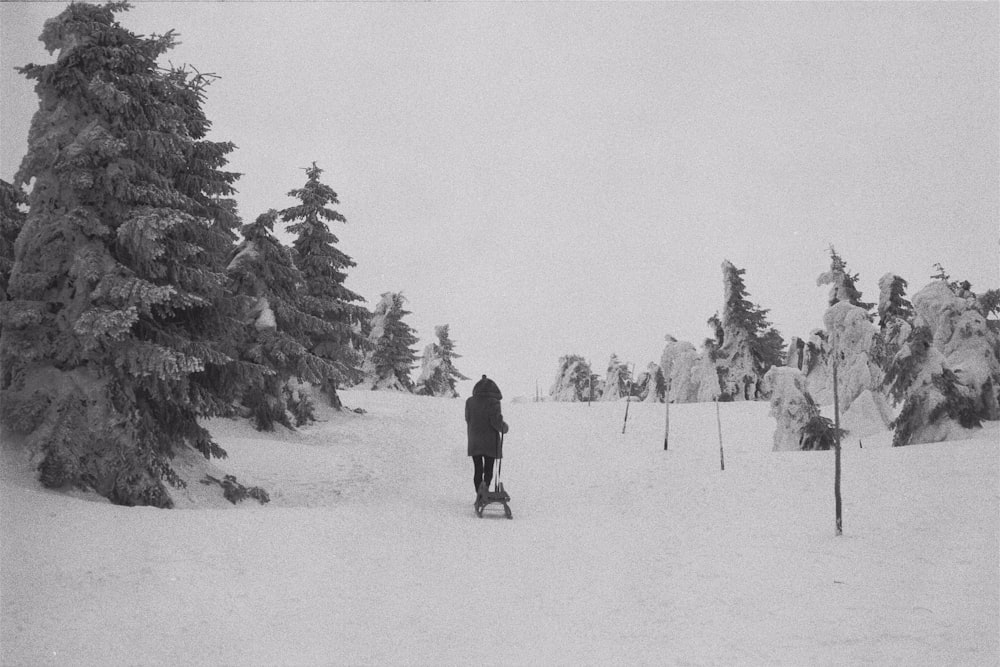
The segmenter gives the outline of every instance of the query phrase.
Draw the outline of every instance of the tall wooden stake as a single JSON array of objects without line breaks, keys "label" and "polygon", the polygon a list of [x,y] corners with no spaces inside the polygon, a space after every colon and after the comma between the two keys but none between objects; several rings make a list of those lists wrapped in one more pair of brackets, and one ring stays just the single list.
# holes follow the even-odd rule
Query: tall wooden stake
[{"label": "tall wooden stake", "polygon": [[842,514],[841,483],[841,449],[839,409],[838,382],[838,369],[836,344],[834,344],[833,367],[833,381],[835,444],[835,470],[834,491],[835,499],[836,533],[837,537],[842,535]]},{"label": "tall wooden stake", "polygon": [[665,405],[666,406],[665,413],[665,428],[663,448],[666,452],[668,449],[669,434],[670,422],[670,413],[669,409],[670,401],[670,380],[668,377],[666,386]]},{"label": "tall wooden stake", "polygon": [[719,404],[718,397],[715,400],[716,405],[717,419],[718,434],[719,438],[720,454],[720,462],[721,470],[725,470],[724,459],[724,454],[722,434],[721,425],[721,421]]},{"label": "tall wooden stake", "polygon": [[626,433],[626,428],[627,422],[630,403],[630,392],[628,397],[627,395],[627,401],[626,408],[623,425],[622,434]]},{"label": "tall wooden stake", "polygon": [[[631,396],[632,385],[631,376],[627,383],[626,389],[627,393],[627,404],[624,419],[622,433],[625,434],[627,422]],[[631,375],[631,371],[629,371],[630,377]]]}]

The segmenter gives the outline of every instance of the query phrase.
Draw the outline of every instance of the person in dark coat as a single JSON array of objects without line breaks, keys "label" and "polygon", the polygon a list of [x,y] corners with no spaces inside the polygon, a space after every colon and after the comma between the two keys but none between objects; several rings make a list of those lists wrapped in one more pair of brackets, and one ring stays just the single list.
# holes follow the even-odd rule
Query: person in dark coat
[{"label": "person in dark coat", "polygon": [[477,497],[485,495],[493,476],[494,461],[502,455],[500,448],[500,435],[508,432],[509,427],[503,419],[500,402],[502,398],[500,390],[494,381],[483,375],[473,388],[472,396],[467,399],[465,406],[465,418],[467,423],[468,443],[468,456],[472,457],[474,466],[474,485],[477,491]]}]

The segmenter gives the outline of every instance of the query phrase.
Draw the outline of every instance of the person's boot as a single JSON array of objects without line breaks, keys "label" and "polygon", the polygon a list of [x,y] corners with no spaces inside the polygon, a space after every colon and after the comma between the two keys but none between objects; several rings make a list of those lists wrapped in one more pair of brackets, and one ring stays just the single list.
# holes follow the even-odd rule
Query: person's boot
[{"label": "person's boot", "polygon": [[480,485],[477,494],[476,505],[477,507],[485,505],[489,489],[489,485],[488,481],[484,480]]}]

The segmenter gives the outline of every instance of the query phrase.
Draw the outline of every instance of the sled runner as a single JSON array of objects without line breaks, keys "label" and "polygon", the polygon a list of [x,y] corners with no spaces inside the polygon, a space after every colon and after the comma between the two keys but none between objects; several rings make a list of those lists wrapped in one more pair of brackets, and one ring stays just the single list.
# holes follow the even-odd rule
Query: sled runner
[{"label": "sled runner", "polygon": [[481,494],[477,497],[475,508],[476,514],[481,518],[485,509],[494,504],[501,504],[503,508],[505,515],[508,519],[512,519],[512,513],[508,504],[510,497],[505,490],[502,482],[497,482],[493,491],[486,490],[485,495]]},{"label": "sled runner", "polygon": [[511,500],[509,494],[505,491],[503,483],[500,481],[500,473],[502,469],[502,456],[503,434],[501,433],[499,438],[498,455],[498,467],[494,490],[490,491],[484,482],[479,491],[475,504],[475,512],[482,519],[484,509],[495,504],[501,504],[506,518],[512,519],[512,513],[508,503]]}]

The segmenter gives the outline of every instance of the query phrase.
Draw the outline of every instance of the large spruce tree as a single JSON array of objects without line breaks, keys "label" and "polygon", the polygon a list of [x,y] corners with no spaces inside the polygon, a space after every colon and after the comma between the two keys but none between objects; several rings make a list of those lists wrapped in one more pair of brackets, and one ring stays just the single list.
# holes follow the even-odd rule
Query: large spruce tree
[{"label": "large spruce tree", "polygon": [[192,446],[207,457],[226,455],[198,422],[198,417],[231,414],[240,386],[262,371],[256,364],[235,364],[230,354],[236,334],[236,302],[226,289],[225,265],[238,223],[229,195],[238,174],[222,171],[233,145],[206,140],[210,124],[202,109],[206,78],[180,69],[161,69],[156,62],[174,43],[173,35],[139,37],[117,23],[115,13],[129,8],[124,2],[99,5],[73,4],[45,24],[41,38],[49,52],[59,51],[56,63],[24,66],[20,72],[35,82],[40,104],[31,126],[27,152],[16,178],[17,184],[33,181],[27,218],[19,238],[4,311],[0,358],[8,374],[3,387],[3,419],[41,453],[40,479],[46,486],[88,486],[118,504],[173,505],[164,483],[183,484],[168,462],[178,448]]},{"label": "large spruce tree", "polygon": [[302,275],[300,308],[324,323],[309,330],[310,351],[328,362],[335,371],[324,376],[321,387],[334,407],[342,407],[336,389],[343,384],[356,382],[361,376],[360,368],[362,361],[360,351],[364,345],[360,323],[371,316],[360,304],[365,300],[345,286],[346,270],[357,264],[336,246],[338,239],[329,229],[328,222],[346,222],[346,218],[329,205],[339,203],[336,192],[319,180],[323,171],[314,163],[306,171],[307,180],[302,188],[294,189],[287,194],[301,202],[280,212],[281,219],[289,225],[288,230],[296,235],[293,244],[295,263]]},{"label": "large spruce tree", "polygon": [[273,230],[278,213],[272,210],[242,228],[243,240],[228,267],[235,293],[249,297],[251,301],[244,320],[245,326],[240,346],[241,358],[267,367],[270,372],[244,388],[242,403],[251,410],[257,430],[273,430],[275,421],[291,429],[288,402],[308,401],[307,394],[297,398],[288,384],[291,379],[318,385],[338,371],[323,359],[311,353],[309,334],[324,331],[333,332],[333,326],[299,309],[301,275],[294,263],[290,249],[282,245],[274,235]]}]

